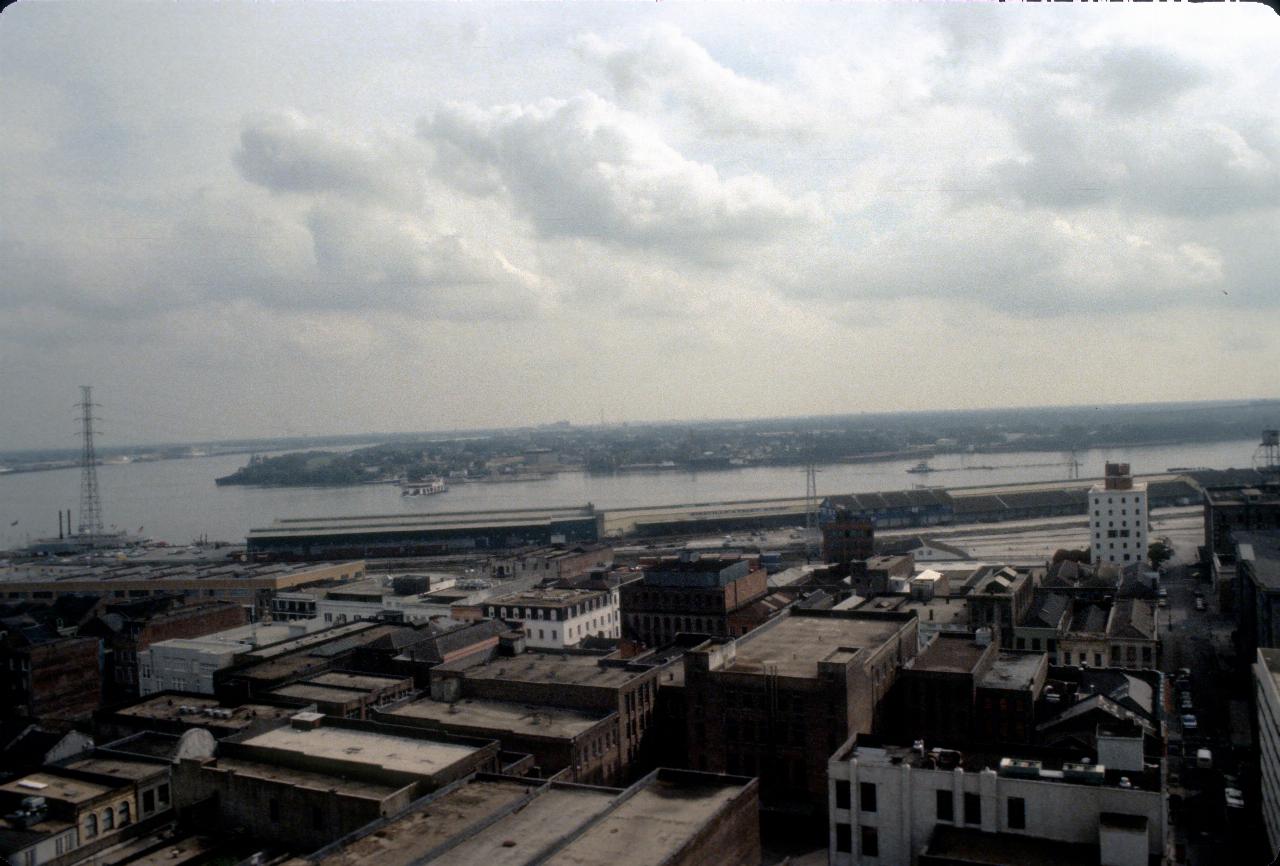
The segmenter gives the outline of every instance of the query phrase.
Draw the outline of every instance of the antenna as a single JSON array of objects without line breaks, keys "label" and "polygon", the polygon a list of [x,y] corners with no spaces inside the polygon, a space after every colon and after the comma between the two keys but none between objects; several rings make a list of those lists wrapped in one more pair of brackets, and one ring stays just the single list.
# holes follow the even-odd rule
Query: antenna
[{"label": "antenna", "polygon": [[97,404],[92,402],[92,386],[81,386],[82,398],[80,403],[82,426],[80,517],[78,528],[78,535],[103,535],[103,526],[96,468],[97,461],[94,443],[93,415],[92,410]]}]

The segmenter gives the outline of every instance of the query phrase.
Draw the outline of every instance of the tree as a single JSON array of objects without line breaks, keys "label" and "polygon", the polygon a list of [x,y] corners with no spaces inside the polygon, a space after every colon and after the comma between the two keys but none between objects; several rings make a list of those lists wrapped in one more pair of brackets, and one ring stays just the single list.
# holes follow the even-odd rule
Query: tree
[{"label": "tree", "polygon": [[1153,568],[1158,569],[1165,562],[1172,558],[1173,552],[1167,545],[1162,542],[1158,541],[1150,544],[1148,551],[1148,558]]},{"label": "tree", "polygon": [[1088,564],[1091,560],[1091,552],[1088,548],[1079,550],[1058,549],[1054,554],[1051,561],[1055,564],[1065,561]]}]

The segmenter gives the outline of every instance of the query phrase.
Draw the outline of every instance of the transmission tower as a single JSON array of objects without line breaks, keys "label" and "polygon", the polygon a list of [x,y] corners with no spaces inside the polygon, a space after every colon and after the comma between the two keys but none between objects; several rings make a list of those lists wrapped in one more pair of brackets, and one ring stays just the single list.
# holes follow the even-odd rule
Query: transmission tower
[{"label": "transmission tower", "polygon": [[82,424],[81,485],[78,534],[83,535],[103,535],[103,526],[96,468],[97,461],[94,444],[93,409],[97,404],[92,403],[91,386],[81,386],[82,398],[80,405]]},{"label": "transmission tower", "polygon": [[818,471],[815,464],[811,462],[806,465],[805,522],[806,538],[805,543],[806,557],[810,558],[817,553],[818,545],[818,501],[816,476]]},{"label": "transmission tower", "polygon": [[1077,452],[1074,448],[1069,452],[1069,457],[1067,462],[1069,479],[1074,480],[1079,479],[1080,473],[1081,463],[1078,458]]}]

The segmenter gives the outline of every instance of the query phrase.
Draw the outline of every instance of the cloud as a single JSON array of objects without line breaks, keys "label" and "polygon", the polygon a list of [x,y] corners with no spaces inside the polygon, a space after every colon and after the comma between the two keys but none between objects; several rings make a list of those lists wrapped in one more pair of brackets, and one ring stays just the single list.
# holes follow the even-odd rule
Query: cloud
[{"label": "cloud", "polygon": [[421,202],[421,183],[407,155],[383,142],[379,144],[342,130],[326,128],[294,111],[258,116],[246,120],[241,131],[239,147],[233,155],[234,164],[245,179],[275,192],[288,193],[334,193],[412,207]]},{"label": "cloud", "polygon": [[[484,188],[500,187],[543,236],[578,236],[713,259],[722,255],[724,245],[774,241],[788,231],[817,223],[821,215],[812,199],[790,197],[765,176],[751,172],[723,178],[713,165],[684,158],[646,122],[589,92],[571,99],[483,109],[471,104],[449,104],[419,122],[419,135],[448,157],[441,178],[454,182],[461,171],[485,178]],[[475,190],[475,184],[460,184],[461,189]]]},{"label": "cloud", "polygon": [[659,26],[625,42],[611,41],[592,33],[580,34],[572,44],[582,57],[602,68],[621,105],[647,115],[661,113],[672,106],[684,110],[703,132],[727,136],[790,135],[806,137],[814,131],[818,118],[774,86],[741,75],[716,61],[702,45],[670,26]]}]

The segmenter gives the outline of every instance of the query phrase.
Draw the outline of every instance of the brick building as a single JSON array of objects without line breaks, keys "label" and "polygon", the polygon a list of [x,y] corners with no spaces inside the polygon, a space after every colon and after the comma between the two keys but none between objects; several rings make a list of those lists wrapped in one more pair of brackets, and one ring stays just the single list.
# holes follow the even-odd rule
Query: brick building
[{"label": "brick building", "polygon": [[676,558],[665,558],[645,565],[642,579],[621,586],[622,637],[652,646],[668,643],[681,633],[727,636],[741,635],[759,623],[759,616],[745,610],[767,595],[767,574],[755,558],[687,555]]},{"label": "brick building", "polygon": [[255,837],[298,851],[313,851],[375,821],[399,813],[422,796],[476,772],[497,770],[498,746],[496,742],[434,735],[423,731],[326,717],[312,713],[299,713],[287,724],[262,732],[238,735],[219,741],[216,757],[180,760],[174,774],[175,805],[189,815],[199,815],[204,827],[225,832],[239,826]]},{"label": "brick building", "polygon": [[837,566],[847,573],[854,562],[862,561],[872,557],[874,550],[874,523],[870,516],[843,506],[836,506],[832,511],[830,518],[821,525],[823,562]]},{"label": "brick building", "polygon": [[143,599],[133,602],[107,605],[99,616],[81,628],[80,635],[101,638],[103,645],[103,698],[108,702],[138,696],[140,687],[139,655],[154,643],[172,639],[196,638],[244,625],[248,620],[247,611],[241,604],[223,601],[196,602],[186,605],[184,596],[175,594],[166,597]]},{"label": "brick building", "polygon": [[969,615],[969,623],[973,629],[988,627],[997,635],[1001,646],[1007,649],[1014,647],[1015,626],[1023,621],[1031,607],[1033,599],[1034,582],[1029,573],[1006,566],[1001,568],[991,568],[974,579],[966,599]]},{"label": "brick building", "polygon": [[621,761],[619,757],[618,720],[616,711],[571,709],[552,706],[472,698],[443,701],[428,697],[376,713],[376,719],[393,724],[419,727],[448,734],[497,740],[505,752],[530,754],[534,760],[534,770],[539,777],[547,778],[563,772],[562,780],[599,785],[614,785],[620,782]]},{"label": "brick building", "polygon": [[0,640],[0,717],[34,719],[56,727],[89,717],[101,702],[101,664],[99,639],[88,637],[63,637],[45,626],[26,626],[9,630]]},{"label": "brick building", "polygon": [[562,580],[576,578],[594,569],[611,567],[614,560],[613,549],[608,544],[588,544],[570,546],[558,545],[530,548],[495,558],[491,563],[491,574],[497,578],[539,578],[547,580]]},{"label": "brick building", "polygon": [[917,619],[915,614],[793,609],[786,615],[738,639],[716,638],[686,652],[683,658],[683,697],[687,724],[688,764],[692,769],[760,777],[762,807],[820,815],[827,805],[826,760],[851,734],[872,732],[885,724],[885,698],[901,667],[917,653]]},{"label": "brick building", "polygon": [[616,714],[616,733],[609,741],[617,743],[617,766],[603,768],[605,778],[629,779],[644,757],[646,733],[652,723],[657,694],[658,668],[629,665],[623,660],[580,652],[561,652],[529,651],[512,656],[498,654],[483,664],[468,665],[467,661],[440,665],[432,671],[432,694],[435,699],[449,703],[470,698]]}]

